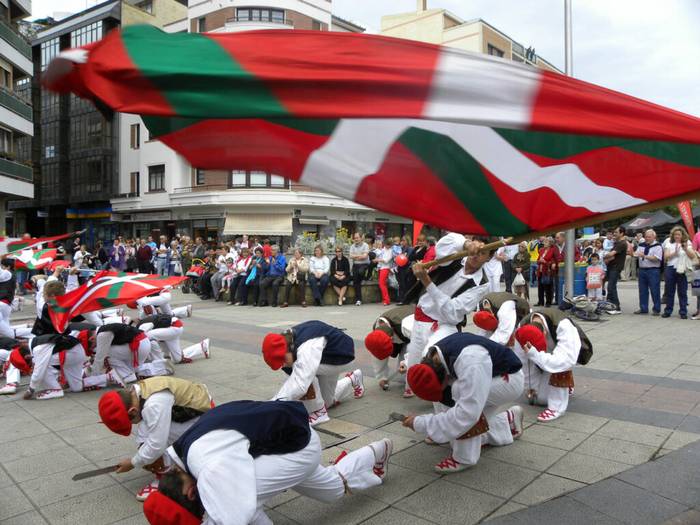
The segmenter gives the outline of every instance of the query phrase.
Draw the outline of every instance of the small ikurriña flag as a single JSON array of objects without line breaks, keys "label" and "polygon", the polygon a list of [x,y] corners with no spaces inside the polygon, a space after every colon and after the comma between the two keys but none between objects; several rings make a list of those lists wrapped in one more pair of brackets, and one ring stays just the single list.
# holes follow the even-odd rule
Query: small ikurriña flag
[{"label": "small ikurri\u00f1a flag", "polygon": [[96,274],[82,285],[71,291],[48,302],[50,317],[54,326],[59,333],[63,332],[69,321],[74,317],[83,313],[99,310],[125,304],[158,292],[165,288],[177,286],[187,279],[187,277],[171,277],[155,275],[107,271],[103,271]]},{"label": "small ikurri\u00f1a flag", "polygon": [[20,252],[13,255],[15,262],[15,269],[40,270],[49,265],[57,256],[57,249],[53,248],[37,250],[23,250]]},{"label": "small ikurri\u00f1a flag", "polygon": [[4,256],[15,252],[35,248],[45,244],[81,235],[85,230],[72,232],[56,236],[24,239],[20,238],[0,237],[0,256]]}]

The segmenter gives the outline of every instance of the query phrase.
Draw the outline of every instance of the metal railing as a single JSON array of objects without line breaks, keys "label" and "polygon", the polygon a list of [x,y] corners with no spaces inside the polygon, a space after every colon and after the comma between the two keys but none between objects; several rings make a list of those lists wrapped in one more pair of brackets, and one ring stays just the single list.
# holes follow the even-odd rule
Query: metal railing
[{"label": "metal railing", "polygon": [[140,196],[140,193],[141,192],[137,191],[135,192],[121,193],[114,196],[113,198],[118,199],[132,198],[136,198]]},{"label": "metal railing", "polygon": [[33,182],[33,172],[32,168],[23,164],[9,160],[4,158],[0,158],[0,175],[8,176],[30,182]]},{"label": "metal railing", "polygon": [[5,22],[0,21],[0,37],[8,42],[18,51],[30,61],[32,58],[31,45],[15,30]]},{"label": "metal railing", "polygon": [[0,104],[11,111],[32,122],[33,114],[32,107],[23,100],[16,94],[4,87],[0,88]]},{"label": "metal railing", "polygon": [[176,194],[183,193],[188,193],[202,191],[202,192],[215,191],[223,191],[231,189],[233,187],[226,184],[220,184],[218,185],[199,185],[184,187],[174,188],[172,192]]},{"label": "metal railing", "polygon": [[258,22],[273,23],[283,25],[293,26],[293,22],[290,20],[285,18],[281,20],[280,19],[276,19],[270,16],[259,16],[257,19],[251,16],[244,16],[242,17],[236,16],[226,19],[226,23],[251,22]]}]

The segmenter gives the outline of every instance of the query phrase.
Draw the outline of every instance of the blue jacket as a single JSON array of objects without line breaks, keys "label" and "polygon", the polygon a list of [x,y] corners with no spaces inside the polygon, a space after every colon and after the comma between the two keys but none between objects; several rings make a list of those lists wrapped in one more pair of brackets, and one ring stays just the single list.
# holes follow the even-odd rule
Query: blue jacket
[{"label": "blue jacket", "polygon": [[286,271],[286,259],[284,255],[278,253],[278,257],[271,257],[271,261],[269,265],[269,270],[267,274],[272,277],[280,277],[285,275]]}]

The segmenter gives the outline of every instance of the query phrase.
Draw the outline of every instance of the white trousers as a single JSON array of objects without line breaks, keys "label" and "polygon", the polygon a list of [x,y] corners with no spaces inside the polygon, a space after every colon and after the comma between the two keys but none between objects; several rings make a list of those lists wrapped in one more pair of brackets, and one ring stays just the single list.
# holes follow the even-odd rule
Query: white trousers
[{"label": "white trousers", "polygon": [[[509,375],[507,381],[499,376],[492,379],[489,393],[483,412],[489,424],[490,429],[486,434],[482,434],[469,439],[454,440],[450,442],[454,459],[460,463],[467,465],[475,465],[480,457],[482,445],[487,444],[494,446],[502,446],[511,444],[513,440],[507,416],[504,410],[510,407],[522,395],[523,387],[523,373],[520,371],[514,374]],[[439,403],[434,403],[435,413],[448,411],[449,407]],[[470,429],[464,429],[465,433]]]},{"label": "white trousers", "polygon": [[0,362],[4,369],[6,380],[6,384],[13,384],[18,385],[20,381],[20,371],[9,362],[9,356],[11,352],[10,350],[0,349]]},{"label": "white trousers", "polygon": [[13,325],[12,328],[14,332],[14,338],[20,338],[31,339],[33,336],[31,332],[33,326],[25,324],[21,324],[19,325]]},{"label": "white trousers", "polygon": [[353,393],[352,383],[349,377],[338,378],[340,374],[347,373],[349,365],[331,365],[321,364],[318,369],[312,384],[316,392],[316,398],[312,400],[305,400],[303,402],[309,413],[321,409],[324,405],[330,409],[335,403],[340,402],[350,397]]},{"label": "white trousers", "polygon": [[524,384],[524,390],[526,394],[528,389],[533,389],[536,393],[536,404],[542,406],[547,406],[550,410],[555,411],[563,415],[566,411],[568,407],[569,397],[569,391],[568,387],[554,387],[549,384],[551,374],[542,370],[536,365],[530,361],[522,349],[519,344],[515,344],[513,350],[520,359],[523,364]]},{"label": "white trousers", "polygon": [[[88,388],[103,387],[107,385],[107,374],[101,374],[84,378],[84,364],[87,359],[82,346],[79,344],[65,351],[65,359],[63,367],[63,373],[70,391],[75,392],[80,392]],[[45,389],[63,389],[59,381],[60,374],[60,370],[54,367],[59,365],[59,360],[58,355],[54,355],[43,377],[35,379],[36,383],[41,385]]]},{"label": "white trousers", "polygon": [[185,328],[181,327],[171,326],[171,327],[152,329],[146,332],[148,336],[152,341],[156,341],[160,346],[161,350],[165,347],[173,362],[178,363],[181,361],[183,356],[180,344],[180,338]]},{"label": "white trousers", "polygon": [[501,284],[500,280],[502,273],[494,275],[487,274],[488,282],[488,292],[490,293],[501,292]]},{"label": "white trousers", "polygon": [[15,337],[14,331],[10,324],[11,306],[4,302],[0,301],[0,335],[3,336],[13,338]]},{"label": "white trousers", "polygon": [[375,458],[372,447],[366,446],[345,456],[338,464],[325,467],[321,465],[321,443],[317,433],[311,429],[311,438],[309,443],[304,449],[290,454],[261,456],[255,459],[255,467],[258,502],[258,510],[250,525],[267,525],[272,523],[263,510],[263,504],[271,498],[287,490],[292,489],[300,494],[325,503],[330,503],[342,498],[345,493],[344,478],[350,491],[359,491],[380,485],[383,481],[373,473]]},{"label": "white trousers", "polygon": [[137,375],[147,377],[162,375],[166,375],[169,373],[163,360],[158,359],[147,362],[151,352],[151,341],[147,338],[141,340],[137,351],[137,360],[138,364],[134,368],[134,360],[132,352],[129,345],[112,345],[108,354],[110,366],[115,369],[125,382],[132,382],[136,381]]},{"label": "white trousers", "polygon": [[392,373],[390,370],[390,362],[393,358],[389,357],[385,359],[381,360],[373,356],[371,356],[374,373],[377,380],[385,379],[386,380],[392,380],[400,374],[399,369],[400,363],[405,359],[406,351],[405,346],[395,360],[396,368]]}]

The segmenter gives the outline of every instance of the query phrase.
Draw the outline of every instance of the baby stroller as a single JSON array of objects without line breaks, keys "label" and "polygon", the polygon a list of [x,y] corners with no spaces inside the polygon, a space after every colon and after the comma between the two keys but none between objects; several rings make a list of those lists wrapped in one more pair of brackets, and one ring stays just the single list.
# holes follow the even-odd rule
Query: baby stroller
[{"label": "baby stroller", "polygon": [[201,276],[205,273],[206,269],[206,261],[198,258],[192,259],[192,264],[185,274],[188,278],[187,282],[183,284],[183,288],[186,284],[188,290],[191,289],[196,295],[200,295],[199,282]]}]

